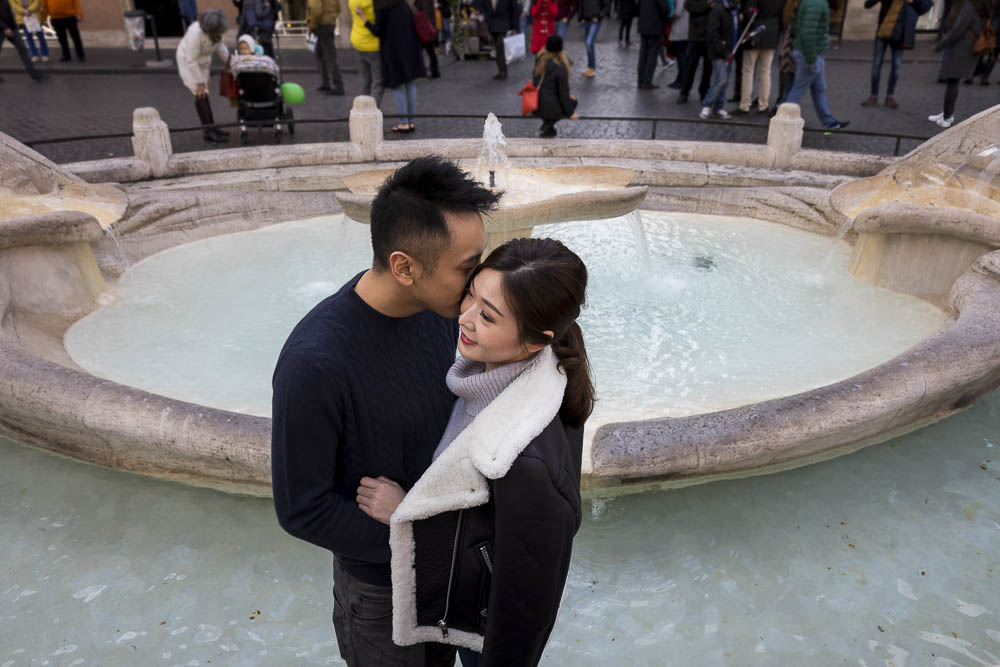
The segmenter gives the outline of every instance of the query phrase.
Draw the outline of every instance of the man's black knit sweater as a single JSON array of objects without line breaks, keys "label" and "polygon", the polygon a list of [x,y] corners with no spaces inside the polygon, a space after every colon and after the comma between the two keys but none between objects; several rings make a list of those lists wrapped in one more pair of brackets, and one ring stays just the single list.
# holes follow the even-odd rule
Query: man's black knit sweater
[{"label": "man's black knit sweater", "polygon": [[387,476],[408,491],[429,465],[433,453],[448,422],[454,399],[444,380],[455,358],[458,332],[457,322],[426,311],[404,318],[388,318],[367,305],[354,290],[361,273],[313,309],[294,329],[281,351],[273,378],[272,482],[278,522],[288,533],[334,552],[350,574],[369,583],[390,586],[388,527],[362,513],[355,501],[361,477]]}]

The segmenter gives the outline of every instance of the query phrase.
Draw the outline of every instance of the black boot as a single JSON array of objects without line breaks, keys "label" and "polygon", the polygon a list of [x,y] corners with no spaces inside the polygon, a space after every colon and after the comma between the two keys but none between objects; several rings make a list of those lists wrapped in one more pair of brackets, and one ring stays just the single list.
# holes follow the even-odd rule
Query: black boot
[{"label": "black boot", "polygon": [[[207,97],[195,97],[195,106],[202,125],[207,126],[214,125],[214,120],[209,100]],[[220,143],[227,143],[229,139],[229,133],[217,128],[207,127],[204,131],[203,137],[205,141]]]}]

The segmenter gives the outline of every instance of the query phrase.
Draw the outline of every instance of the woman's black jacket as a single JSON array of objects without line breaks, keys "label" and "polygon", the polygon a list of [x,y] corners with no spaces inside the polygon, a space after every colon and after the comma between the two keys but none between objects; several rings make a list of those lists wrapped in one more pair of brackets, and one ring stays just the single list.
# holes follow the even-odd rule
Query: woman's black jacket
[{"label": "woman's black jacket", "polygon": [[577,101],[571,98],[569,87],[569,78],[565,67],[554,61],[549,61],[546,65],[543,76],[534,75],[532,83],[538,87],[538,107],[534,115],[545,120],[557,120],[571,116],[577,107]]},{"label": "woman's black jacket", "polygon": [[[556,619],[570,563],[573,539],[581,523],[580,478],[583,430],[570,428],[556,415],[547,422],[543,421],[552,410],[545,397],[553,385],[546,380],[530,379],[515,387],[522,375],[469,425],[418,481],[391,518],[393,607],[393,640],[402,646],[429,641],[465,646],[482,652],[482,666],[520,667],[537,665]],[[506,395],[507,405],[487,414]],[[511,411],[511,402],[529,406]],[[561,402],[562,388],[554,398]]]}]

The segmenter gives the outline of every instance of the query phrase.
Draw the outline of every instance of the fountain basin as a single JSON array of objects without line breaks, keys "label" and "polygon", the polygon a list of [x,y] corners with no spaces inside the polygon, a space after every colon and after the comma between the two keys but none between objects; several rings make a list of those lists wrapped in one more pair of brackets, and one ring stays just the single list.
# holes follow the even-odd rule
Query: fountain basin
[{"label": "fountain basin", "polygon": [[[897,358],[851,380],[796,395],[716,413],[603,425],[594,436],[593,469],[586,482],[603,494],[683,484],[726,476],[738,476],[793,466],[891,437],[962,409],[1000,381],[1000,331],[992,314],[1000,310],[995,252],[968,267],[940,301],[955,318],[953,325]],[[269,493],[269,420],[173,400],[97,378],[78,369],[58,343],[67,326],[93,307],[82,307],[58,322],[39,321],[35,313],[13,298],[9,278],[0,275],[0,429],[18,441],[114,467],[260,495]],[[611,151],[607,142],[567,141],[554,145],[511,141],[511,154],[524,161],[586,166],[613,156],[616,164],[635,171],[631,185],[651,187],[644,207],[718,214],[741,213],[834,236],[848,218],[831,203],[830,188],[850,179],[843,174],[869,174],[886,160],[804,151],[792,158],[791,166],[819,173],[759,169],[771,163],[748,157],[750,147],[684,142],[618,142]],[[228,190],[213,190],[195,180],[183,185],[180,180],[145,182],[128,188],[128,213],[114,226],[131,261],[197,238],[338,210],[332,195],[327,191],[231,193],[243,177],[255,184],[260,176],[251,172],[224,172],[223,163],[200,155],[185,158],[191,173],[215,172],[206,182],[226,182]],[[439,150],[454,158],[472,158],[479,147],[475,141],[458,140],[378,145],[376,155],[392,161]],[[895,401],[881,401],[897,385],[901,388],[933,367],[935,372],[925,394],[911,388]],[[115,276],[116,263],[107,241],[91,242],[103,274]],[[261,168],[283,169],[280,150],[248,150]],[[302,169],[310,151],[299,145],[287,159],[288,169]],[[357,157],[347,157],[338,169],[357,172],[384,167],[378,163],[350,164]],[[316,163],[329,170],[336,151],[324,151]],[[890,387],[870,380],[867,373],[898,379]],[[848,397],[854,384],[860,384],[853,402],[829,399]],[[700,158],[727,165],[688,162]],[[246,202],[251,198],[263,205],[260,210]]]}]

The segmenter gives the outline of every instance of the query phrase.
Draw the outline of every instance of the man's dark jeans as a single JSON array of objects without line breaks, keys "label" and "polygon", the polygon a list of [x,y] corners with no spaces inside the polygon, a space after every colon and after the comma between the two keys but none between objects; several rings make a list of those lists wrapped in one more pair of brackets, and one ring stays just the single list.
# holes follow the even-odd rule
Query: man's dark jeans
[{"label": "man's dark jeans", "polygon": [[893,97],[900,71],[903,57],[903,49],[892,45],[888,40],[876,37],[874,44],[873,66],[871,76],[871,97],[877,97],[879,92],[881,70],[883,65],[886,48],[891,48],[892,53],[890,74],[888,80],[887,97]]},{"label": "man's dark jeans", "polygon": [[687,70],[681,90],[681,94],[688,95],[692,88],[699,61],[701,61],[702,69],[701,77],[698,89],[700,99],[704,98],[708,91],[712,72],[712,66],[706,41],[700,41],[688,40],[688,45],[685,65]]},{"label": "man's dark jeans", "polygon": [[505,51],[504,38],[507,33],[491,33],[492,39],[493,37],[496,56],[496,60],[498,68],[498,73],[501,75],[506,76],[508,71]]},{"label": "man's dark jeans", "polygon": [[398,647],[392,640],[392,587],[374,585],[362,581],[343,571],[338,560],[334,557],[333,569],[334,587],[334,607],[332,618],[341,656],[349,667],[451,667],[455,664],[456,648],[445,644],[429,643]]},{"label": "man's dark jeans", "polygon": [[315,55],[320,64],[321,86],[328,87],[338,91],[343,91],[344,87],[343,78],[338,66],[333,25],[319,25],[315,32],[317,38],[315,50]]}]

